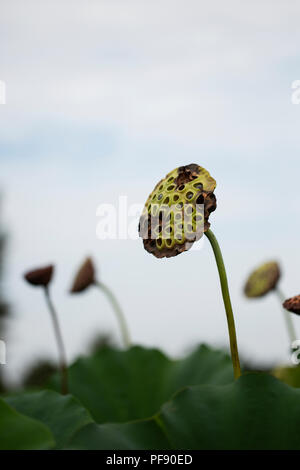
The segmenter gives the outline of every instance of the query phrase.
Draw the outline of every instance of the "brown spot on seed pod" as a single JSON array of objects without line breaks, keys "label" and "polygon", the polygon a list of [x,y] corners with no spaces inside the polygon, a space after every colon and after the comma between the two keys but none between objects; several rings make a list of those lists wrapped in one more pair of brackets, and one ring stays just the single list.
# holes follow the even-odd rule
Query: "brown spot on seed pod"
[{"label": "brown spot on seed pod", "polygon": [[25,272],[24,278],[28,283],[34,286],[42,286],[47,287],[50,282],[52,278],[54,267],[53,265],[49,265],[42,268],[35,269],[27,272],[26,274]]},{"label": "brown spot on seed pod", "polygon": [[83,291],[86,289],[95,282],[95,269],[91,258],[89,256],[80,267],[76,275],[72,286],[70,292],[73,293],[78,293]]},{"label": "brown spot on seed pod", "polygon": [[269,262],[262,265],[251,273],[245,285],[244,290],[245,295],[250,298],[261,297],[265,295],[276,287],[281,275],[279,266],[277,262]]},{"label": "brown spot on seed pod", "polygon": [[300,315],[300,295],[298,295],[288,299],[283,303],[283,307],[290,312]]},{"label": "brown spot on seed pod", "polygon": [[190,164],[190,165],[183,166],[178,168],[178,175],[174,182],[178,188],[186,183],[190,182],[197,178],[200,172],[200,168],[198,165],[194,164]]}]

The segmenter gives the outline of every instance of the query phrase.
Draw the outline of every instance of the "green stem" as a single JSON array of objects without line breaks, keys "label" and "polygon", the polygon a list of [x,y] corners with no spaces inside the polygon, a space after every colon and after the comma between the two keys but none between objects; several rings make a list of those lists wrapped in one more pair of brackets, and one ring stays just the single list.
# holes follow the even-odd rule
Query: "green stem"
[{"label": "green stem", "polygon": [[[289,338],[291,345],[297,338],[297,337],[293,322],[291,313],[287,311],[282,307],[282,309],[286,325]],[[281,290],[277,287],[276,286],[275,290],[280,302],[281,306],[283,304],[287,297],[284,296]]]},{"label": "green stem", "polygon": [[55,336],[58,348],[60,365],[61,377],[61,393],[64,395],[68,393],[68,373],[66,355],[64,345],[60,328],[57,314],[51,299],[48,287],[45,287],[45,292],[46,302],[48,306],[52,320],[54,329]]},{"label": "green stem", "polygon": [[109,287],[104,284],[104,283],[99,281],[95,281],[94,284],[96,285],[105,293],[112,305],[118,320],[123,340],[124,344],[126,348],[129,348],[131,344],[129,332],[126,322],[124,314],[117,299]]},{"label": "green stem", "polygon": [[235,326],[233,312],[230,297],[227,278],[226,271],[220,247],[216,238],[212,231],[210,229],[205,232],[205,234],[209,240],[213,250],[219,274],[224,305],[226,313],[229,335],[230,343],[231,355],[233,366],[235,379],[237,379],[241,374],[239,358]]}]

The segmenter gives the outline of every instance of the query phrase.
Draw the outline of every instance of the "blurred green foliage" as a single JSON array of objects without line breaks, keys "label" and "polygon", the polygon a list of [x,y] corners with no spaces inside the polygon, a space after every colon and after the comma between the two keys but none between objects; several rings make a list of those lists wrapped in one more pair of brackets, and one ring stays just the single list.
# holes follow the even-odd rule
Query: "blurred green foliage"
[{"label": "blurred green foliage", "polygon": [[35,420],[29,417],[19,413],[2,400],[0,398],[0,450],[39,450],[51,448],[55,445],[54,439],[49,429],[39,420]]},{"label": "blurred green foliage", "polygon": [[233,383],[226,385],[202,385],[187,387],[178,392],[170,401],[163,405],[159,413],[147,420],[143,420],[121,424],[89,424],[76,433],[69,446],[76,449],[168,449],[241,450],[300,449],[300,430],[299,426],[300,412],[300,390],[293,389],[267,374],[259,374],[251,373],[243,376]]},{"label": "blurred green foliage", "polygon": [[0,399],[0,434],[5,436],[0,445],[2,449],[100,449],[111,450],[150,449],[178,449],[182,450],[197,449],[300,449],[300,390],[290,387],[267,373],[246,373],[233,382],[227,355],[203,345],[182,360],[172,361],[159,351],[135,346],[126,352],[107,347],[92,356],[76,361],[70,369],[72,391],[77,397],[71,395],[63,396],[55,391],[47,390],[17,393]]},{"label": "blurred green foliage", "polygon": [[51,360],[46,359],[35,362],[32,365],[27,371],[23,380],[23,388],[33,388],[37,387],[39,388],[44,386],[48,382],[50,378],[57,370],[57,367]]},{"label": "blurred green foliage", "polygon": [[[171,398],[173,394],[184,386],[199,384],[225,384],[233,381],[233,375],[231,359],[228,355],[220,351],[215,351],[207,346],[201,345],[185,358],[178,360],[172,360],[157,349],[149,349],[139,346],[135,346],[127,350],[123,351],[108,347],[101,348],[93,355],[77,360],[69,369],[69,390],[90,412],[96,422],[125,422],[131,420],[146,418],[154,414],[164,402]],[[59,392],[60,383],[58,375],[49,385]]]}]

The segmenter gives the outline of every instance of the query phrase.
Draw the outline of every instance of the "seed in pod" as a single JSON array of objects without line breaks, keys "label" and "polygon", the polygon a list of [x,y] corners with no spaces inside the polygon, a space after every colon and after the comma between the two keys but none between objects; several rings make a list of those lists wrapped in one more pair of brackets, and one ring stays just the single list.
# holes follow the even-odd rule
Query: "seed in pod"
[{"label": "seed in pod", "polygon": [[158,258],[172,257],[190,249],[194,242],[200,239],[210,226],[209,219],[210,213],[216,209],[216,199],[214,192],[217,183],[204,168],[196,164],[190,164],[175,169],[166,175],[155,187],[148,198],[141,216],[139,226],[139,235],[143,238],[144,248]]},{"label": "seed in pod", "polygon": [[279,280],[281,275],[279,266],[277,262],[271,261],[273,262],[268,262],[262,265],[250,274],[244,288],[244,292],[246,296],[250,298],[261,297],[265,295],[271,291],[271,290],[275,289]]}]

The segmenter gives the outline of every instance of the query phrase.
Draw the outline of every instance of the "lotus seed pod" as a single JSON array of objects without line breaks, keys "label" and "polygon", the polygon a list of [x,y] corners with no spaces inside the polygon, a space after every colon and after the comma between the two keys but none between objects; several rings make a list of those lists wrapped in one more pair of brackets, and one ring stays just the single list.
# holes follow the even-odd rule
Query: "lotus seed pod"
[{"label": "lotus seed pod", "polygon": [[80,267],[76,275],[72,286],[70,292],[73,293],[78,293],[83,291],[86,289],[95,282],[95,269],[91,258],[88,257]]},{"label": "lotus seed pod", "polygon": [[192,164],[174,169],[169,174],[157,184],[147,200],[139,224],[139,235],[143,238],[144,248],[158,258],[172,257],[190,249],[194,242],[200,239],[205,231],[210,227],[209,219],[210,213],[216,209],[216,199],[214,192],[217,183],[210,175],[208,171],[196,164]]},{"label": "lotus seed pod", "polygon": [[260,266],[259,268],[252,272],[247,281],[244,290],[245,295],[250,298],[261,297],[265,295],[276,287],[281,274],[279,266],[277,262],[269,262]]},{"label": "lotus seed pod", "polygon": [[300,315],[300,295],[298,295],[288,299],[283,303],[283,307],[287,310],[298,315]]},{"label": "lotus seed pod", "polygon": [[47,287],[50,282],[52,278],[54,267],[53,265],[48,266],[30,271],[25,274],[24,277],[25,280],[32,285],[37,286],[42,286]]}]

